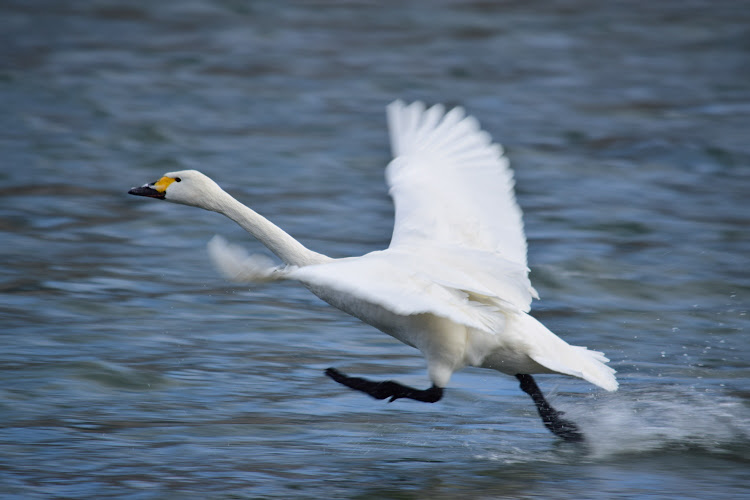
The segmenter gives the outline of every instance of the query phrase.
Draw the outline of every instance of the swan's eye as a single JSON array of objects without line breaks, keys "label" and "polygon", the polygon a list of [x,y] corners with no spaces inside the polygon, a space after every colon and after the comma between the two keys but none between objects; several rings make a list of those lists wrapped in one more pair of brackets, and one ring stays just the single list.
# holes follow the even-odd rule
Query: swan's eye
[{"label": "swan's eye", "polygon": [[175,180],[175,182],[181,182],[181,178],[179,177],[177,177],[173,180]]}]

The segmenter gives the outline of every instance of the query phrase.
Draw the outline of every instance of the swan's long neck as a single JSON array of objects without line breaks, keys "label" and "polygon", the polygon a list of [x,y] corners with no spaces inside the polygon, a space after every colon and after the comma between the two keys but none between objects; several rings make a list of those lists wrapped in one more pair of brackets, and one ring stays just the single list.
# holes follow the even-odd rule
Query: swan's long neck
[{"label": "swan's long neck", "polygon": [[303,266],[322,263],[333,260],[326,256],[310,250],[280,228],[259,214],[235,199],[227,193],[222,190],[222,196],[211,205],[208,209],[221,213],[233,220],[262,243],[285,263],[289,265]]}]

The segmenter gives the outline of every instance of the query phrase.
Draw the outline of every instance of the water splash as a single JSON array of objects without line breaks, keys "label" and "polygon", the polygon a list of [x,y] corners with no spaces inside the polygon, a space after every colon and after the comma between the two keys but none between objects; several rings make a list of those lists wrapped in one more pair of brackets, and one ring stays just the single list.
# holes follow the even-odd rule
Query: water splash
[{"label": "water splash", "polygon": [[585,431],[590,458],[603,459],[624,455],[660,452],[690,451],[721,455],[732,459],[750,460],[750,419],[748,415],[747,401],[738,396],[710,391],[701,393],[693,387],[663,386],[656,390],[651,387],[592,397],[584,409],[582,405],[568,411],[569,416],[577,421]]}]

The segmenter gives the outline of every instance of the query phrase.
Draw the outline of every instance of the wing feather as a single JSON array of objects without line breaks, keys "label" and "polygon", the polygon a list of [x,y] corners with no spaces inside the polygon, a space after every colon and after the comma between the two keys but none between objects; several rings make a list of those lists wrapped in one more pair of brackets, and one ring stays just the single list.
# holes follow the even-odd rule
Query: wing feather
[{"label": "wing feather", "polygon": [[[447,112],[439,105],[426,109],[420,101],[409,105],[397,101],[388,106],[388,121],[394,159],[388,166],[387,178],[396,209],[396,221],[391,245],[431,245],[437,243],[471,248],[501,254],[503,258],[527,266],[526,241],[523,228],[521,211],[515,200],[513,175],[501,146],[493,143],[488,133],[482,131],[476,118],[465,115],[463,108],[457,107]],[[462,230],[466,225],[482,231],[473,233]]]},{"label": "wing feather", "polygon": [[[429,252],[436,264],[430,277],[439,284],[451,267],[471,267],[461,262],[471,259],[484,265],[472,269],[473,275],[467,271],[468,281],[455,284],[458,289],[470,289],[481,273],[494,283],[489,296],[510,302],[518,309],[528,311],[533,297],[537,297],[527,278],[527,248],[520,209],[515,200],[513,174],[501,145],[492,142],[490,135],[481,129],[479,122],[459,107],[446,111],[440,104],[427,109],[420,101],[407,105],[399,100],[388,106],[387,115],[394,158],[387,167],[386,176],[395,207],[395,223],[390,249],[421,256]],[[507,271],[515,266],[514,272]]]},{"label": "wing feather", "polygon": [[360,257],[339,259],[323,264],[291,269],[285,274],[285,278],[298,280],[308,286],[317,294],[337,307],[357,316],[357,309],[366,305],[377,305],[393,313],[405,316],[428,313],[449,319],[455,322],[491,333],[501,332],[505,322],[504,311],[494,303],[474,300],[471,291],[462,289],[447,281],[435,281],[430,273],[424,273],[429,266],[413,267],[414,257],[395,254],[391,249],[371,253]]},{"label": "wing feather", "polygon": [[224,238],[216,235],[209,242],[207,246],[210,259],[220,274],[231,281],[242,282],[263,283],[283,279],[288,268],[274,265],[272,259],[262,254],[248,254],[241,246],[229,244]]}]

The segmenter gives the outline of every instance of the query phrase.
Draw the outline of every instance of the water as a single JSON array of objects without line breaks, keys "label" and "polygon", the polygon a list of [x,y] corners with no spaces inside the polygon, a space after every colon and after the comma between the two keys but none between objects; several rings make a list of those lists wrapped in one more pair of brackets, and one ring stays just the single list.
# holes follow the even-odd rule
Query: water
[{"label": "water", "polygon": [[[5,1],[0,8],[0,230],[2,234],[0,280],[0,495],[4,498],[748,498],[750,363],[748,343],[750,188],[750,9],[741,2],[659,2],[649,6],[581,1],[546,6],[492,2],[370,3],[200,1],[180,2],[40,1]],[[205,244],[215,233],[257,252],[261,246],[215,213],[126,196],[126,191],[171,170],[197,167],[315,250],[336,256],[361,254],[388,245],[393,215],[382,177],[388,152],[383,106],[397,97],[465,105],[509,151],[527,227],[533,281],[543,298],[533,306],[537,316],[568,341],[606,351],[619,374],[622,389],[611,395],[578,380],[541,375],[541,389],[587,433],[587,448],[558,442],[545,430],[513,378],[472,369],[456,374],[443,400],[434,406],[404,400],[388,405],[344,389],[322,375],[326,367],[425,387],[427,379],[418,353],[330,308],[292,283],[240,288],[222,280],[208,262]]]}]

